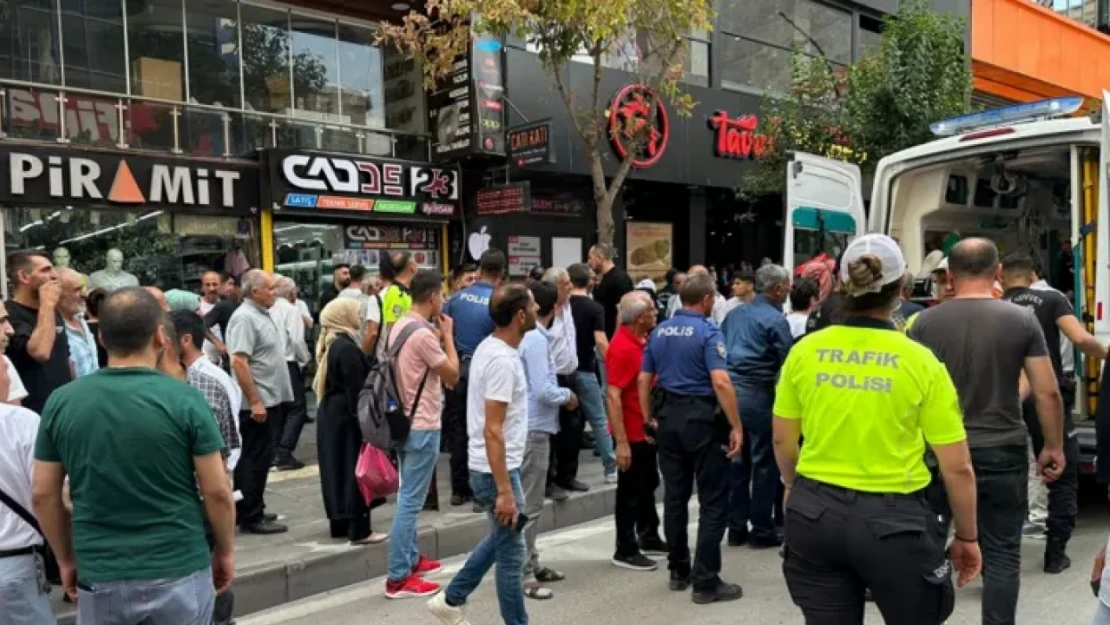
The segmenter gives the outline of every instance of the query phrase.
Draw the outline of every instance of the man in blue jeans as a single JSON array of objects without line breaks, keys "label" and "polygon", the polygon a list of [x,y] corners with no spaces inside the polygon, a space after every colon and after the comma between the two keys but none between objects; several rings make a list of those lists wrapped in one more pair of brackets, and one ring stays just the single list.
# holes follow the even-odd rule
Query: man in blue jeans
[{"label": "man in blue jeans", "polygon": [[496,330],[478,346],[471,362],[467,404],[470,482],[476,502],[488,513],[491,531],[476,547],[463,567],[444,591],[428,601],[428,609],[445,625],[469,625],[461,609],[490,568],[496,564],[495,584],[502,618],[506,625],[528,625],[522,583],[522,569],[526,551],[522,530],[528,519],[519,513],[525,507],[520,474],[527,440],[528,408],[526,373],[517,349],[526,333],[536,326],[537,307],[530,291],[519,283],[497,288],[490,301],[490,314]]},{"label": "man in blue jeans", "polygon": [[[444,298],[442,290],[443,277],[437,270],[421,270],[413,277],[409,290],[412,300],[410,310],[394,324],[390,332],[389,343],[399,349],[395,363],[396,378],[402,404],[412,421],[412,428],[399,454],[400,488],[391,533],[389,566],[385,596],[391,599],[432,595],[440,590],[440,585],[421,577],[440,568],[441,564],[420,554],[417,543],[416,517],[423,506],[439,455],[444,384],[452,387],[459,379],[459,361],[453,338],[453,320],[442,313]],[[438,332],[432,324],[432,320],[439,324]]]},{"label": "man in blue jeans", "polygon": [[747,545],[754,549],[778,547],[783,543],[773,524],[773,512],[780,480],[772,443],[772,412],[775,384],[793,341],[789,323],[783,315],[782,306],[790,292],[790,274],[784,267],[772,264],[761,267],[755,275],[756,297],[747,305],[735,308],[726,317],[721,327],[727,351],[729,374],[735,388],[738,406],[745,433],[742,455],[733,460],[728,539],[729,546]]}]

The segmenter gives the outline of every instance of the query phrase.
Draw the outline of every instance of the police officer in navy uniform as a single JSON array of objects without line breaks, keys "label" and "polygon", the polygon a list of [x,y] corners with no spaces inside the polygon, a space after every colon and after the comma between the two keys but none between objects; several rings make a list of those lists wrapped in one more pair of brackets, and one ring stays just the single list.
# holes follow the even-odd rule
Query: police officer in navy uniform
[{"label": "police officer in navy uniform", "polygon": [[473,497],[469,484],[467,419],[466,413],[469,363],[476,348],[495,328],[489,312],[489,303],[493,293],[503,278],[507,263],[506,257],[502,251],[490,247],[479,259],[479,279],[472,285],[457,292],[446,302],[443,312],[454,320],[454,337],[460,361],[460,374],[458,383],[446,395],[443,417],[443,433],[450,456],[452,494],[451,505],[458,506],[470,501]]},{"label": "police officer in navy uniform", "polygon": [[[691,275],[680,290],[682,308],[655,330],[646,347],[637,386],[649,436],[655,433],[664,485],[664,529],[669,550],[670,589],[678,592],[693,584],[692,600],[697,604],[737,600],[742,596],[741,586],[721,581],[721,543],[727,526],[729,494],[730,459],[741,452],[742,432],[734,389],[728,374],[724,338],[715,323],[706,318],[712,313],[717,289],[708,275]],[[696,482],[700,508],[695,557],[691,566],[687,532],[689,500]]]}]

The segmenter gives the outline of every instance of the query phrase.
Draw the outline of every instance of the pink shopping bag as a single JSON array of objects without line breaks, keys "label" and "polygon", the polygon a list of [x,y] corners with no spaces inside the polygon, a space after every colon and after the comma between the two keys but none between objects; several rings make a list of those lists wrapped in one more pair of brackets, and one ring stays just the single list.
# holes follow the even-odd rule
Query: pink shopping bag
[{"label": "pink shopping bag", "polygon": [[361,493],[368,504],[376,498],[381,498],[397,493],[399,486],[399,477],[396,469],[385,452],[363,442],[355,471],[355,476]]}]

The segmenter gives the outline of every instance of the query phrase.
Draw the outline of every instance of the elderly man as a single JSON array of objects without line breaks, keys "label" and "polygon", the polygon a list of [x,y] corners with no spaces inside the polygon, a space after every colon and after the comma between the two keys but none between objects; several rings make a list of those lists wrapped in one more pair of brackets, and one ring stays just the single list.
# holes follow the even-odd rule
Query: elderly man
[{"label": "elderly man", "polygon": [[[714,289],[714,303],[712,313],[710,317],[719,327],[730,310],[727,300],[718,292]],[[700,265],[693,265],[688,271],[686,277],[692,277],[697,275],[710,276],[708,269],[704,266]],[[671,297],[667,312],[667,317],[670,318],[682,307],[679,297]]]},{"label": "elderly man", "polygon": [[774,527],[773,514],[779,478],[772,442],[772,411],[775,385],[781,368],[793,343],[789,323],[783,315],[782,307],[790,292],[790,273],[782,266],[770,264],[759,268],[755,276],[756,295],[749,304],[737,308],[728,314],[722,326],[727,354],[728,366],[745,432],[743,453],[733,461],[729,545],[737,547],[746,543],[753,549],[777,547],[783,542]]},{"label": "elderly man", "polygon": [[63,268],[57,270],[61,287],[61,292],[58,303],[58,310],[62,316],[71,356],[71,361],[75,377],[81,377],[94,372],[99,368],[96,338],[91,331],[84,318],[85,310],[85,289],[82,275],[71,269]]},{"label": "elderly man", "polygon": [[296,459],[293,454],[304,426],[306,418],[305,384],[303,368],[311,359],[305,340],[305,329],[303,317],[294,302],[296,290],[296,285],[289,277],[275,276],[276,297],[270,312],[282,335],[285,348],[285,358],[293,391],[293,400],[287,407],[285,422],[280,431],[275,430],[275,456],[273,467],[279,471],[296,470],[304,467],[304,463]]},{"label": "elderly man", "polygon": [[242,279],[243,303],[234,311],[227,328],[227,350],[231,357],[231,366],[244,394],[244,406],[239,416],[242,448],[242,455],[234,473],[236,487],[243,495],[237,506],[237,521],[242,532],[259,534],[285,533],[288,528],[265,515],[263,497],[269,472],[274,460],[274,442],[278,433],[284,431],[286,404],[293,402],[293,391],[286,360],[283,333],[270,311],[275,301],[274,278],[265,271],[254,269],[245,273]]}]

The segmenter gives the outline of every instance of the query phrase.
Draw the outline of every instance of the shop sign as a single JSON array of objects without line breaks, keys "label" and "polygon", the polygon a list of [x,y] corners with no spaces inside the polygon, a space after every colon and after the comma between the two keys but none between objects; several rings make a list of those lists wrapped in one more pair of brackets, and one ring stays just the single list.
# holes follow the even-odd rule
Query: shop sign
[{"label": "shop sign", "polygon": [[726,111],[720,110],[708,118],[709,127],[716,132],[714,152],[718,157],[740,159],[761,158],[771,148],[772,138],[761,134],[755,134],[759,123],[758,116],[750,114],[741,115],[731,119]]},{"label": "shop sign", "polygon": [[478,191],[475,204],[477,216],[486,216],[529,212],[530,204],[530,181],[525,181],[512,183],[484,188]]},{"label": "shop sign", "polygon": [[550,147],[550,135],[551,125],[550,121],[542,121],[529,124],[512,129],[508,132],[508,152],[510,162],[517,167],[524,167],[530,165],[555,162]]},{"label": "shop sign", "polygon": [[617,93],[606,113],[609,121],[609,138],[615,153],[622,162],[632,155],[632,167],[642,169],[656,164],[662,157],[667,147],[670,131],[667,110],[660,97],[654,90],[647,86],[639,84],[632,84],[624,87]]},{"label": "shop sign", "polygon": [[436,249],[437,238],[434,229],[419,227],[412,228],[397,226],[379,226],[367,224],[354,224],[344,227],[344,243],[346,249]]},{"label": "shop sign", "polygon": [[510,276],[525,276],[531,268],[541,264],[541,237],[535,236],[509,235],[508,240],[508,270]]},{"label": "shop sign", "polygon": [[556,216],[578,216],[585,213],[585,202],[579,198],[566,196],[543,196],[533,195],[531,199],[531,213],[539,215]]},{"label": "shop sign", "polygon": [[456,59],[452,71],[429,96],[429,121],[434,139],[433,152],[436,160],[453,160],[473,154],[505,155],[503,46],[500,41],[487,37],[476,38],[467,52]]},{"label": "shop sign", "polygon": [[0,172],[6,172],[6,182],[0,185],[0,202],[16,202],[24,204],[50,204],[139,206],[144,209],[189,208],[217,209],[223,212],[253,213],[257,211],[258,172],[256,168],[228,163],[60,148],[37,148],[10,145],[0,147]]},{"label": "shop sign", "polygon": [[316,209],[449,217],[456,213],[460,194],[458,170],[410,162],[364,157],[355,158],[283,151],[275,151],[271,156],[274,200],[277,208]]}]

